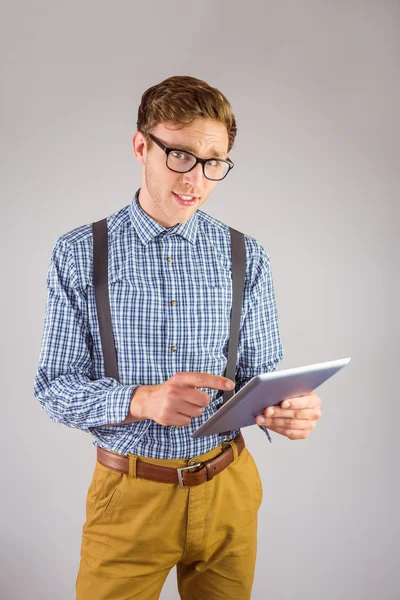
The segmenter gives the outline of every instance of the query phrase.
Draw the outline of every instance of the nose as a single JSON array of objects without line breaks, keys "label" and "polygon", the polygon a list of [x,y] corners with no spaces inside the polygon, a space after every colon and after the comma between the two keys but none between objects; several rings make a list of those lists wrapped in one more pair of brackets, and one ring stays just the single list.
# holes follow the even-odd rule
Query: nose
[{"label": "nose", "polygon": [[188,172],[183,174],[183,182],[189,184],[193,187],[201,187],[203,183],[203,173],[202,166],[199,162],[192,170]]}]

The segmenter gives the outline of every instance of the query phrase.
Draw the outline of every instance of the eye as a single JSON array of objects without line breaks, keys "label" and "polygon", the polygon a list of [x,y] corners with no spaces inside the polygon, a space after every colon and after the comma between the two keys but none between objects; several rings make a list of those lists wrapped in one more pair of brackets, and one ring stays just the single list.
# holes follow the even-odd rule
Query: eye
[{"label": "eye", "polygon": [[207,160],[207,165],[209,165],[211,167],[216,167],[219,163],[220,161],[212,159],[208,161]]},{"label": "eye", "polygon": [[172,151],[171,153],[173,157],[179,160],[187,160],[189,159],[189,155],[184,152],[178,151]]}]

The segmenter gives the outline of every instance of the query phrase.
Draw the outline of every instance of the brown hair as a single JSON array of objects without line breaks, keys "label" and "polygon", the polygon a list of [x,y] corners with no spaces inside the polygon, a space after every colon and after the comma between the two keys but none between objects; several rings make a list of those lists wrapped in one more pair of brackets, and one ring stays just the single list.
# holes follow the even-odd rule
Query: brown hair
[{"label": "brown hair", "polygon": [[148,134],[153,127],[162,122],[168,122],[176,124],[189,125],[197,118],[210,118],[222,122],[227,128],[229,142],[228,147],[228,153],[233,146],[237,130],[235,117],[230,104],[226,97],[216,88],[212,87],[204,81],[188,76],[173,76],[146,90],[142,96],[140,105],[138,110],[137,129],[145,135],[146,139],[150,142]]}]

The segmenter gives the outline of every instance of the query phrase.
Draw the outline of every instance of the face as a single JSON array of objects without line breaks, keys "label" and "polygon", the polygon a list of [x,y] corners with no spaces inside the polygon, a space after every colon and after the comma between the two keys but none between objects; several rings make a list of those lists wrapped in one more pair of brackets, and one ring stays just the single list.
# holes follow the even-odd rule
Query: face
[{"label": "face", "polygon": [[[146,140],[141,132],[137,132],[133,138],[133,147],[136,159],[143,165],[141,190],[139,196],[139,202],[144,211],[155,220],[165,227],[170,227],[189,220],[197,209],[204,203],[218,182],[209,180],[204,177],[201,164],[197,164],[189,173],[177,173],[170,170],[166,165],[166,153],[153,142],[149,150]],[[227,129],[224,124],[212,119],[196,119],[192,124],[184,127],[166,123],[160,123],[150,132],[161,141],[165,146],[190,151],[200,158],[218,158],[226,159],[229,141]],[[176,195],[192,196],[196,199],[192,205],[183,205]]]}]

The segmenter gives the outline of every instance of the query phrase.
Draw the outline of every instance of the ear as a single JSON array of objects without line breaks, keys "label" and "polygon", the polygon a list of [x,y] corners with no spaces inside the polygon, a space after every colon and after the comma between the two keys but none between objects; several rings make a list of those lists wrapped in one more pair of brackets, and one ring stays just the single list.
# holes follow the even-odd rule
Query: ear
[{"label": "ear", "polygon": [[143,133],[138,130],[134,135],[132,141],[132,145],[134,154],[136,159],[143,165],[144,165],[146,161],[147,147],[147,143],[145,137]]}]

